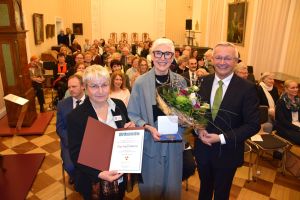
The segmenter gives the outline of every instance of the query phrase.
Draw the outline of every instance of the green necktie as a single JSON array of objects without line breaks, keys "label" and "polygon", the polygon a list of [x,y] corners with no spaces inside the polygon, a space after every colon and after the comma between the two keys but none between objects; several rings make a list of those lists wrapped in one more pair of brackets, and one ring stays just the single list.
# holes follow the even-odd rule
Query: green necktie
[{"label": "green necktie", "polygon": [[223,84],[222,80],[219,80],[218,82],[219,86],[217,90],[216,91],[214,99],[211,114],[212,112],[212,117],[214,121],[215,119],[215,118],[218,112],[221,102],[222,102],[223,88],[222,89]]}]

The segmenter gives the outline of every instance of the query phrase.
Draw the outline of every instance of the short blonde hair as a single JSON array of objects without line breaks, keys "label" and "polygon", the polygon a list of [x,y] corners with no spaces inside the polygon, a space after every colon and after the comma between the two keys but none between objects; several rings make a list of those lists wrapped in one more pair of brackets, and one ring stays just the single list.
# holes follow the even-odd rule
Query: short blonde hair
[{"label": "short blonde hair", "polygon": [[103,67],[100,65],[90,65],[92,66],[87,67],[83,74],[83,82],[86,87],[88,81],[100,79],[100,78],[104,78],[108,80],[110,84],[110,75],[107,69]]},{"label": "short blonde hair", "polygon": [[285,88],[289,87],[291,83],[296,83],[298,86],[298,82],[294,80],[286,80],[284,83],[284,88]]},{"label": "short blonde hair", "polygon": [[189,59],[190,58],[185,55],[183,55],[179,57],[177,63],[178,61],[178,65],[180,65],[185,62],[188,62]]}]

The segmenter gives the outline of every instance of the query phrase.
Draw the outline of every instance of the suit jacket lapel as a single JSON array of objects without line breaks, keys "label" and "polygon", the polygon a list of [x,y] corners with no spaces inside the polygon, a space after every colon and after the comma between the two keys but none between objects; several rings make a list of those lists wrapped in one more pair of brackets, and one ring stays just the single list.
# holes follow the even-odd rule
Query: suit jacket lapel
[{"label": "suit jacket lapel", "polygon": [[230,97],[230,94],[234,94],[232,92],[228,92],[234,90],[234,86],[237,79],[236,78],[234,74],[229,84],[225,94],[222,100],[220,107],[222,109],[224,109],[229,106],[226,105],[230,104],[230,103],[232,99],[232,97]]}]

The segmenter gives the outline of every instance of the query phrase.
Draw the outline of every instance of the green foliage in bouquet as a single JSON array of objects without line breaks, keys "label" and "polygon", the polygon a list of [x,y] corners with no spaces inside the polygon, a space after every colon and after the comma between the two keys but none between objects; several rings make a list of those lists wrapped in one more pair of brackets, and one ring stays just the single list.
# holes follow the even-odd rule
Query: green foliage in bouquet
[{"label": "green foliage in bouquet", "polygon": [[[199,90],[198,86],[193,86],[183,89],[169,85],[165,85],[157,88],[158,95],[162,98],[164,103],[165,103],[169,106],[171,110],[176,111],[176,112],[171,114],[181,114],[180,118],[185,118],[184,121],[188,121],[189,125],[206,127],[208,121],[205,115],[210,106],[208,103],[202,102],[200,98],[197,94]],[[160,107],[164,107],[161,104]],[[165,114],[169,114],[166,111]]]}]

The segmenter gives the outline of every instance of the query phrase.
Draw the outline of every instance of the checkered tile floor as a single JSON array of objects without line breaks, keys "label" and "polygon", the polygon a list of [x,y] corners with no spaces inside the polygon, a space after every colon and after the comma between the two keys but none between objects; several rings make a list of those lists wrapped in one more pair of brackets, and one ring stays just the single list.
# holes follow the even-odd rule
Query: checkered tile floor
[{"label": "checkered tile floor", "polygon": [[[27,198],[31,200],[60,200],[64,198],[63,182],[60,155],[60,150],[59,139],[55,131],[55,125],[56,117],[54,116],[47,128],[44,135],[40,136],[28,136],[0,137],[0,153],[4,155],[22,153],[45,153],[46,155],[42,165]],[[260,173],[256,182],[253,181],[247,182],[248,168],[248,164],[246,161],[244,166],[238,169],[234,179],[231,191],[230,199],[243,199],[247,200],[251,199],[260,200],[270,199],[287,200],[300,200],[300,180],[288,174],[284,176],[277,170],[278,162],[267,157],[261,162]],[[197,199],[200,183],[197,173],[188,180],[188,191],[186,191],[186,182],[183,182],[182,187],[182,200],[190,200]],[[74,191],[73,187],[67,183],[67,195],[68,199],[73,200],[81,199],[80,195]],[[135,200],[139,199],[138,189],[136,185],[134,191],[126,195],[126,200]],[[46,91],[46,102],[48,105],[51,101],[51,93]],[[245,160],[249,160],[249,156],[247,154]]]}]

